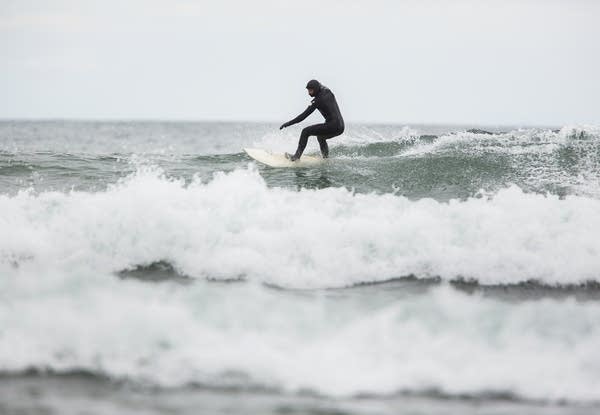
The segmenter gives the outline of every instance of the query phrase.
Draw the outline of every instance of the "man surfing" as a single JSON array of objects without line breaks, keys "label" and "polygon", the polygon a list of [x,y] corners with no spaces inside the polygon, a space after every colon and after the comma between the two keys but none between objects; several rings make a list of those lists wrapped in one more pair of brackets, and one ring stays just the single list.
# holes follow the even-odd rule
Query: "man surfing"
[{"label": "man surfing", "polygon": [[313,98],[310,104],[306,110],[295,118],[281,125],[280,130],[287,127],[302,121],[316,110],[317,108],[325,119],[324,123],[312,125],[303,129],[301,133],[297,149],[294,155],[290,155],[286,152],[286,157],[293,161],[299,160],[307,144],[308,136],[317,136],[323,158],[327,158],[329,155],[327,140],[343,133],[345,128],[343,119],[334,95],[330,89],[313,79],[308,82],[306,86],[309,95]]}]

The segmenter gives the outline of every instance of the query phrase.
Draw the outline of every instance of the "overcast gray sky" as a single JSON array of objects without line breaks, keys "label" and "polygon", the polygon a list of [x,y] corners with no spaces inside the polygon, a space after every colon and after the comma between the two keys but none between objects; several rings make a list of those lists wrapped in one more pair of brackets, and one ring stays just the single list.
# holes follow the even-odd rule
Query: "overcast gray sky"
[{"label": "overcast gray sky", "polygon": [[285,121],[303,110],[309,101],[304,88],[306,81],[315,77],[335,91],[346,119],[354,122],[510,124],[560,125],[578,123],[600,123],[600,1],[590,0],[438,0],[401,1],[373,0],[282,0],[222,1],[184,0],[0,0],[0,118],[81,118],[229,120]]}]

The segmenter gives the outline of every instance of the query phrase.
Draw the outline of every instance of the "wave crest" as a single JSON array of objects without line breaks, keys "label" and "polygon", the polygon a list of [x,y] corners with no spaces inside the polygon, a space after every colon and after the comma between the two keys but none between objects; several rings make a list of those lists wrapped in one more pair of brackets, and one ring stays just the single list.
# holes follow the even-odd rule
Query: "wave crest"
[{"label": "wave crest", "polygon": [[93,269],[115,272],[158,261],[167,261],[183,274],[196,278],[233,279],[245,278],[287,287],[337,287],[382,280],[408,275],[474,280],[482,284],[511,284],[532,280],[547,284],[576,284],[599,280],[600,258],[596,232],[600,227],[600,200],[579,196],[560,197],[526,193],[515,185],[492,194],[444,203],[431,199],[411,200],[399,195],[356,194],[344,188],[296,191],[268,187],[255,169],[251,166],[227,174],[217,173],[211,181],[203,182],[197,178],[190,183],[165,177],[159,169],[140,166],[135,173],[103,192],[43,192],[37,195],[24,191],[15,196],[0,196],[0,216],[4,237],[0,243],[0,269],[9,274],[50,269],[68,271]]}]

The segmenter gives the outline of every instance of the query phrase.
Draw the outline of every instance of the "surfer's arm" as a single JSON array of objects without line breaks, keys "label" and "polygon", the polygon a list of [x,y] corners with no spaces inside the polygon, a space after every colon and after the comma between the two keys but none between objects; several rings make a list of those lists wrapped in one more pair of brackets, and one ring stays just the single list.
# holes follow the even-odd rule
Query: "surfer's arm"
[{"label": "surfer's arm", "polygon": [[308,117],[309,115],[313,113],[316,108],[316,106],[314,102],[309,105],[305,111],[293,119],[283,124],[280,128],[284,128],[298,123],[302,121]]}]

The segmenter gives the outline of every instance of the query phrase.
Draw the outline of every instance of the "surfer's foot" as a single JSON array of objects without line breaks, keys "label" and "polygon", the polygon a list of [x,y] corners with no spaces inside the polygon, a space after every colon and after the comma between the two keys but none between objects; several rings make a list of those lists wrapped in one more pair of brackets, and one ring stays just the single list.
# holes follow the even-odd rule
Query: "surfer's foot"
[{"label": "surfer's foot", "polygon": [[290,153],[285,153],[285,157],[289,159],[291,161],[295,161],[301,158],[299,157],[301,156],[296,156],[295,154],[293,155],[288,154]]}]

